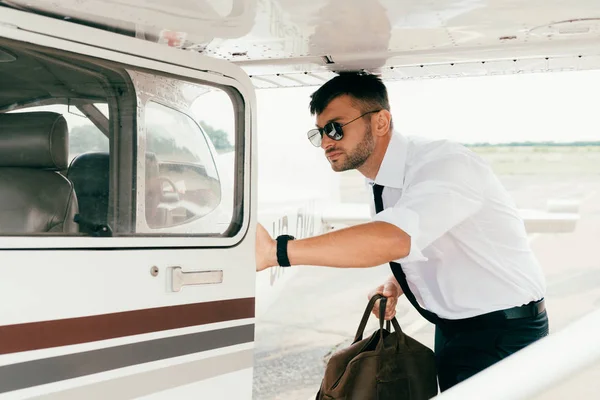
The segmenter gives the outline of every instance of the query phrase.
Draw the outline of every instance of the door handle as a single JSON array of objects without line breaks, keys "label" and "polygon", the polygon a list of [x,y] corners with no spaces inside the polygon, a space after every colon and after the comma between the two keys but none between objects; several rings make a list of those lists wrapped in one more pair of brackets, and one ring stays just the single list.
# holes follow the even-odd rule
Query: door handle
[{"label": "door handle", "polygon": [[183,286],[218,284],[223,282],[223,270],[196,271],[184,272],[181,267],[171,267],[171,289],[175,292],[179,292]]}]

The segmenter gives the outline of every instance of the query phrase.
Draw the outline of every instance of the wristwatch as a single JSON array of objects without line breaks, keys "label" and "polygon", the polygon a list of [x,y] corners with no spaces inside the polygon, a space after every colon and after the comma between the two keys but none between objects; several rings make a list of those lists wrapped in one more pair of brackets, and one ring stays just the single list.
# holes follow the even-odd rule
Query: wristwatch
[{"label": "wristwatch", "polygon": [[276,238],[277,244],[277,260],[279,265],[283,267],[288,267],[291,265],[288,256],[287,247],[288,241],[296,239],[290,235],[281,235]]}]

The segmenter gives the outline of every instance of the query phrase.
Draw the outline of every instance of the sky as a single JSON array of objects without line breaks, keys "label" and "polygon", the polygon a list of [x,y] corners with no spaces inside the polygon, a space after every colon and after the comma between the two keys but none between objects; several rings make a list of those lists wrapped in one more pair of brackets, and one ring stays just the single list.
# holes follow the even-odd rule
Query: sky
[{"label": "sky", "polygon": [[[387,82],[394,123],[398,131],[407,135],[411,134],[439,139],[444,138],[466,143],[484,142],[501,143],[516,141],[549,141],[600,140],[600,124],[597,119],[599,92],[594,88],[600,86],[600,71],[581,71],[546,74],[531,74],[481,77]],[[263,90],[258,92],[259,109],[259,122],[269,125],[276,120],[287,121],[291,118],[303,127],[290,126],[291,134],[302,135],[315,123],[308,113],[309,96],[316,88]]]},{"label": "sky", "polygon": [[[465,143],[504,143],[516,141],[552,141],[559,142],[600,140],[600,123],[596,117],[600,95],[596,87],[600,87],[600,71],[564,72],[464,78],[435,79],[387,82],[394,123],[397,130],[402,134],[423,136],[435,139],[449,139]],[[271,144],[283,146],[298,142],[298,138],[306,139],[306,131],[314,125],[314,118],[308,112],[309,96],[317,87],[283,89],[265,89],[257,91],[258,111],[258,138],[267,151],[272,151]],[[232,136],[231,106],[223,96],[216,102],[212,97],[210,110],[225,110],[225,114],[211,113],[210,124],[227,131]],[[306,143],[295,150],[312,150]]]},{"label": "sky", "polygon": [[[600,71],[533,74],[485,77],[391,82],[387,84],[395,127],[401,134],[422,136],[435,139],[449,139],[465,143],[483,142],[502,143],[514,141],[555,141],[600,140],[600,120],[597,116],[600,81]],[[316,88],[261,90],[257,92],[258,110],[257,132],[258,142],[259,192],[261,204],[274,203],[283,198],[280,186],[285,185],[286,197],[297,199],[339,199],[338,184],[340,175],[332,171],[321,149],[313,147],[306,138],[306,131],[314,126],[315,120],[308,112],[309,96]]]}]

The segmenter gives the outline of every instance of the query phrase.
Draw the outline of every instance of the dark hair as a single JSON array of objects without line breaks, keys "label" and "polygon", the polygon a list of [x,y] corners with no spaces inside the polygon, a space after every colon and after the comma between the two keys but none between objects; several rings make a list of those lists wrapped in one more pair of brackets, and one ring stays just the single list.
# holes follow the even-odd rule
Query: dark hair
[{"label": "dark hair", "polygon": [[355,99],[359,108],[362,112],[366,112],[377,109],[385,109],[390,111],[390,107],[388,97],[387,90],[384,84],[378,76],[370,74],[354,72],[343,72],[338,75],[327,82],[311,95],[310,109],[311,115],[321,114],[332,100],[342,95],[348,95]]}]

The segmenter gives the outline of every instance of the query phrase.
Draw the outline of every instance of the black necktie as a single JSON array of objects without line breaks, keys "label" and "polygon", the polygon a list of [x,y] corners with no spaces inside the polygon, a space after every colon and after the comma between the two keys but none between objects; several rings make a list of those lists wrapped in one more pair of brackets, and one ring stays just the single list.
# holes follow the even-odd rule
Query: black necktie
[{"label": "black necktie", "polygon": [[[390,262],[391,269],[403,292],[408,300],[425,319],[434,324],[438,323],[442,320],[438,316],[430,311],[423,309],[418,303],[407,282],[406,277],[399,263]],[[375,209],[376,213],[382,212],[383,208],[382,192],[384,187],[374,183],[373,190]]]}]

